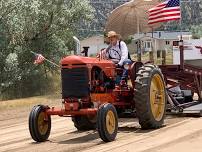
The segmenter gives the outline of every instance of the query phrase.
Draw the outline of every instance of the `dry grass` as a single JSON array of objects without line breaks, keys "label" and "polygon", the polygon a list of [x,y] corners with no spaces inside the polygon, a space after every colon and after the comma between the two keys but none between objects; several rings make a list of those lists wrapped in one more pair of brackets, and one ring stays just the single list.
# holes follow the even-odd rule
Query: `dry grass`
[{"label": "dry grass", "polygon": [[57,102],[59,103],[58,99],[59,100],[61,98],[59,94],[57,94],[55,95],[39,96],[34,97],[26,98],[11,100],[4,101],[0,101],[0,111],[3,110],[16,109],[14,108],[26,107],[31,106],[31,107],[38,104],[51,105],[55,104]]},{"label": "dry grass", "polygon": [[[168,52],[166,55],[166,64],[172,64],[173,62],[172,52]],[[142,62],[146,62],[149,61],[149,53],[148,52],[142,55]],[[160,65],[162,62],[162,58],[155,58],[154,56],[154,63],[158,65]],[[132,55],[131,56],[134,61],[137,61],[137,54],[134,54]]]}]

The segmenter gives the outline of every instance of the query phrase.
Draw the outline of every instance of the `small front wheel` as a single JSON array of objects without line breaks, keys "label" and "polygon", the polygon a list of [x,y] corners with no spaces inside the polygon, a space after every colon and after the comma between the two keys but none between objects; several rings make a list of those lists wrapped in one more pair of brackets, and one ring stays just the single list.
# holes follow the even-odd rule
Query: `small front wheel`
[{"label": "small front wheel", "polygon": [[118,128],[118,118],[117,113],[115,108],[112,104],[108,103],[104,103],[106,104],[101,105],[98,111],[97,122],[98,132],[101,139],[106,142],[110,142],[114,140],[115,140],[117,134]]},{"label": "small front wheel", "polygon": [[38,106],[34,106],[31,111],[29,117],[29,131],[32,138],[34,140],[38,142],[42,142],[47,140],[50,134],[51,126],[51,118],[49,114],[48,116],[45,112],[46,107],[42,105],[36,105]]}]

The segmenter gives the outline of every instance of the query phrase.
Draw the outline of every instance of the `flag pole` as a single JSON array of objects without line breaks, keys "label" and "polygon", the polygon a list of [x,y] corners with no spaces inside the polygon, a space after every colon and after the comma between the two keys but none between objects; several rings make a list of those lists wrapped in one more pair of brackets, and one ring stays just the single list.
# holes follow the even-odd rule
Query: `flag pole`
[{"label": "flag pole", "polygon": [[[57,64],[49,60],[44,57],[44,61],[45,60],[50,63],[59,68],[61,67]],[[32,51],[29,51],[35,55],[38,54]]]},{"label": "flag pole", "polygon": [[181,9],[182,11],[181,6],[181,0],[179,0],[180,10],[180,34],[181,32],[180,40],[182,40],[182,14]]},{"label": "flag pole", "polygon": [[183,44],[182,31],[182,19],[181,4],[181,0],[179,0],[180,10],[180,32],[181,34],[179,43],[180,55],[180,69],[183,70],[184,68],[184,48]]}]

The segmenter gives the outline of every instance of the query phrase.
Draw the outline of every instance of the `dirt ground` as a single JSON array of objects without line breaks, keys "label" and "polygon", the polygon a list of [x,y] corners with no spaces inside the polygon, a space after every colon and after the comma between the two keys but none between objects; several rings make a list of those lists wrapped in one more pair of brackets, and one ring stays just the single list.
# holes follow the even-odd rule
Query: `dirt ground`
[{"label": "dirt ground", "polygon": [[[0,109],[0,152],[10,152],[8,151],[16,152],[43,152],[47,151],[52,152],[76,152],[80,151],[97,152],[105,151],[116,152],[163,152],[177,152],[181,151],[186,152],[202,152],[202,146],[201,144],[202,140],[202,118],[186,117],[179,117],[168,115],[165,121],[165,126],[159,129],[155,130],[141,130],[136,118],[119,118],[119,129],[116,141],[109,143],[104,143],[99,137],[97,131],[78,132],[75,128],[70,118],[66,118],[55,116],[52,117],[52,128],[50,136],[48,141],[41,143],[37,143],[32,140],[29,133],[28,126],[28,119],[29,113],[33,105],[25,106],[8,109]],[[56,100],[51,103],[53,105],[60,105],[59,100]]]}]

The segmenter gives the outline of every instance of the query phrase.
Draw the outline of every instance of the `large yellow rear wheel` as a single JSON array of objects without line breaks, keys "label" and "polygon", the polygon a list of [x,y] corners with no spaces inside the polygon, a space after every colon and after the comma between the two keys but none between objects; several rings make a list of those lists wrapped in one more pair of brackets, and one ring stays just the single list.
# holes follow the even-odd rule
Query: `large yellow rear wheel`
[{"label": "large yellow rear wheel", "polygon": [[157,128],[161,127],[164,121],[166,106],[167,98],[166,94],[165,83],[163,77],[163,76],[160,70],[157,66],[149,64],[148,64],[141,67],[137,75],[138,75],[135,82],[135,92],[134,97],[136,110],[137,112],[137,116],[139,120],[139,122],[143,130],[144,129]]}]

